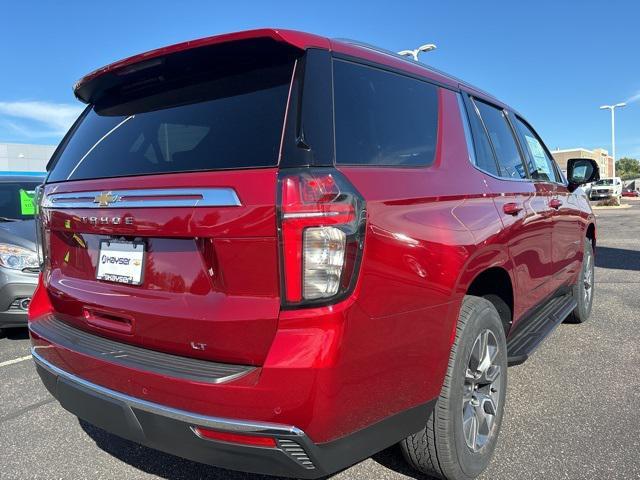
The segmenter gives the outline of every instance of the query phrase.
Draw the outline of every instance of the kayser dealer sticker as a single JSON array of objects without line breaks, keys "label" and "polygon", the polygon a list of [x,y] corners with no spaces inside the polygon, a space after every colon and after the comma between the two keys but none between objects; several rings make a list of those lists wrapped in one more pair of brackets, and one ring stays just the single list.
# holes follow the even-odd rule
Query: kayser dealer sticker
[{"label": "kayser dealer sticker", "polygon": [[141,284],[144,261],[144,244],[135,242],[111,241],[103,241],[101,244],[96,278],[100,280],[136,285]]}]

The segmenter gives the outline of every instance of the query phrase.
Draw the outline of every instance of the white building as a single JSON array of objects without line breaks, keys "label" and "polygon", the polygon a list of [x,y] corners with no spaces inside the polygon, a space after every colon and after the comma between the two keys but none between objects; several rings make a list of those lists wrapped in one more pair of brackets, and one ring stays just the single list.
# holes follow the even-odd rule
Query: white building
[{"label": "white building", "polygon": [[19,171],[44,172],[46,164],[52,155],[56,147],[55,145],[44,145],[11,143],[0,143],[0,171]]}]

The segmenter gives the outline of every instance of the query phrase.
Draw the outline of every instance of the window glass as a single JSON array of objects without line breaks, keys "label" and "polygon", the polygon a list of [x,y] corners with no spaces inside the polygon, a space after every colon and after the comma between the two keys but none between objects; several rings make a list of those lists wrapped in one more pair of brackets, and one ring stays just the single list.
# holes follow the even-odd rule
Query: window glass
[{"label": "window glass", "polygon": [[549,155],[536,134],[524,123],[520,119],[516,118],[516,126],[521,139],[521,142],[527,153],[528,159],[528,166],[531,179],[544,181],[559,182],[553,164],[553,160]]},{"label": "window glass", "polygon": [[499,164],[501,177],[512,179],[521,179],[528,178],[514,137],[503,111],[481,101],[475,100],[477,106],[483,121],[489,134]]},{"label": "window glass", "polygon": [[235,69],[230,73],[196,82],[188,79],[162,90],[114,104],[92,106],[75,131],[57,160],[49,178],[51,182],[70,180],[205,170],[276,166],[293,64],[287,60],[267,67],[243,66],[242,70]]},{"label": "window glass", "polygon": [[35,214],[35,206],[34,202],[35,188],[40,184],[35,182],[26,182],[16,183],[13,182],[9,183],[0,183],[0,217],[12,219],[26,219],[33,218]]},{"label": "window glass", "polygon": [[607,179],[602,179],[597,181],[595,184],[595,185],[602,186],[612,186],[613,184],[613,179],[609,178],[605,178]]},{"label": "window glass", "polygon": [[492,148],[483,125],[477,114],[475,107],[472,102],[469,102],[470,110],[468,114],[469,123],[471,128],[475,150],[475,165],[482,170],[496,176],[500,175]]},{"label": "window glass", "polygon": [[437,141],[438,115],[438,87],[432,84],[378,69],[339,60],[334,60],[335,139],[336,145],[336,163],[346,165],[426,166],[433,163]]}]

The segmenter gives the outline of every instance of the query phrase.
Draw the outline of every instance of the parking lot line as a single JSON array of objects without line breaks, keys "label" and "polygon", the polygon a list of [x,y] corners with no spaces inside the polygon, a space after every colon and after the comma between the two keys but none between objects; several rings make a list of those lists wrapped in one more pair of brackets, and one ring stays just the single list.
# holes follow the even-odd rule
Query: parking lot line
[{"label": "parking lot line", "polygon": [[29,359],[33,356],[29,355],[27,356],[21,357],[14,359],[6,361],[0,363],[0,367],[2,367],[18,363]]}]

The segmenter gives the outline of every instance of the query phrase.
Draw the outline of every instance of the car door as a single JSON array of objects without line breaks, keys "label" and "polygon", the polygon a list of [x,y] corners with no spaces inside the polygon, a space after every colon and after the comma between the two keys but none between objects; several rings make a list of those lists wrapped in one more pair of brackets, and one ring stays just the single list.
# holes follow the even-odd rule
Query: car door
[{"label": "car door", "polygon": [[554,290],[572,280],[579,268],[582,249],[582,232],[580,226],[580,210],[578,206],[580,190],[570,193],[553,159],[545,145],[532,127],[519,117],[514,117],[514,124],[527,159],[528,169],[534,182],[539,185],[543,185],[552,192],[548,202],[552,210],[552,232],[551,239],[552,275],[550,287]]},{"label": "car door", "polygon": [[548,186],[531,181],[519,146],[508,118],[508,114],[504,109],[475,98],[467,98],[466,101],[476,148],[484,142],[488,142],[495,168],[491,168],[491,162],[485,161],[485,182],[488,194],[493,197],[495,206],[503,224],[502,241],[507,247],[514,266],[513,272],[515,281],[514,292],[516,309],[512,318],[517,319],[525,312],[541,302],[550,292],[548,282],[552,272],[551,244],[552,216],[549,205],[553,192]]}]

